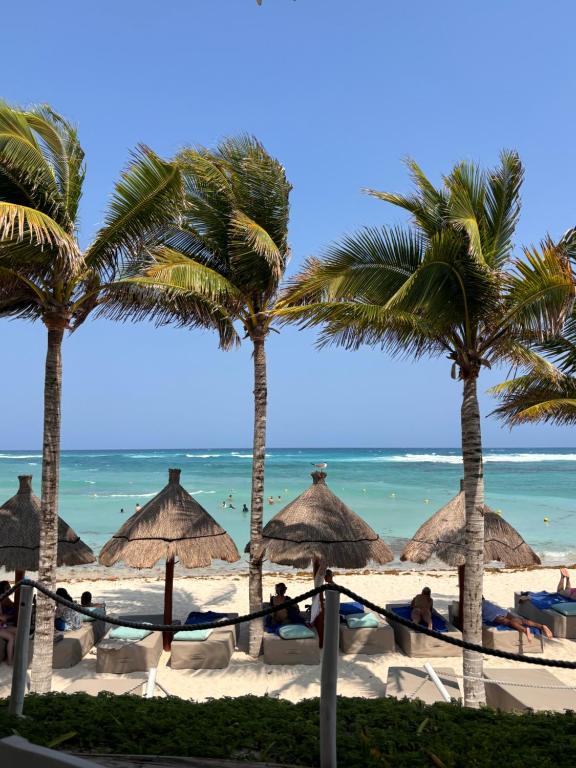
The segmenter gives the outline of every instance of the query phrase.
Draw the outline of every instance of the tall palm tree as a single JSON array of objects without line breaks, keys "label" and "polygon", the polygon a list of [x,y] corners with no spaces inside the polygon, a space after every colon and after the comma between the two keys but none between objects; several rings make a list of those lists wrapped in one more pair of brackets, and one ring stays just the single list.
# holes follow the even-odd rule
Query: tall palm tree
[{"label": "tall palm tree", "polygon": [[562,425],[576,425],[576,317],[574,313],[565,324],[561,335],[539,346],[539,350],[546,356],[542,361],[537,361],[523,374],[492,388],[491,392],[499,397],[501,404],[493,413],[511,426],[527,423],[550,422]]},{"label": "tall palm tree", "polygon": [[[137,149],[116,185],[102,226],[89,246],[82,251],[77,238],[79,205],[85,178],[84,155],[75,130],[66,120],[46,106],[23,110],[0,103],[0,315],[41,320],[47,331],[47,349],[45,370],[39,580],[51,589],[55,588],[57,553],[57,532],[61,421],[62,347],[64,333],[79,326],[103,298],[126,255],[137,251],[167,223],[174,221],[183,200],[182,180],[178,167],[162,160],[145,146]],[[39,593],[37,603],[32,682],[35,692],[50,691],[53,642],[53,610],[51,602]]]},{"label": "tall palm tree", "polygon": [[[170,302],[182,302],[174,318],[178,324],[186,324],[186,303],[198,301],[210,310],[223,329],[228,321],[238,321],[253,348],[254,394],[254,416],[250,532],[249,599],[251,611],[259,610],[262,603],[262,548],[261,543],[263,520],[267,397],[266,340],[273,327],[279,286],[289,258],[288,231],[290,185],[282,165],[268,154],[260,142],[251,136],[239,136],[222,141],[215,150],[199,149],[182,151],[178,158],[184,177],[186,193],[186,207],[179,228],[168,234],[161,245],[149,250],[147,262],[137,263],[132,271],[140,275],[125,278],[130,285],[165,293]],[[257,657],[261,648],[262,622],[252,622],[250,626],[250,654]],[[167,318],[162,309],[162,322]]]},{"label": "tall palm tree", "polygon": [[[287,299],[302,306],[282,311],[285,317],[305,325],[320,324],[324,326],[319,343],[355,348],[363,344],[376,345],[396,355],[447,356],[452,362],[452,377],[462,381],[461,430],[466,510],[466,565],[464,639],[476,643],[481,642],[481,608],[483,573],[484,491],[480,412],[476,386],[482,368],[499,361],[528,362],[534,355],[520,341],[558,327],[572,302],[573,288],[571,271],[565,251],[547,240],[540,250],[524,250],[524,259],[512,259],[512,240],[520,209],[519,194],[523,173],[517,154],[503,153],[498,167],[488,173],[469,163],[458,164],[436,189],[415,162],[408,163],[415,189],[409,196],[371,191],[373,196],[406,210],[411,216],[411,227],[367,228],[331,247],[323,260],[310,259],[290,287]],[[464,652],[465,697],[468,704],[476,707],[484,698],[483,685],[476,680],[482,673],[482,658],[478,653]]]}]

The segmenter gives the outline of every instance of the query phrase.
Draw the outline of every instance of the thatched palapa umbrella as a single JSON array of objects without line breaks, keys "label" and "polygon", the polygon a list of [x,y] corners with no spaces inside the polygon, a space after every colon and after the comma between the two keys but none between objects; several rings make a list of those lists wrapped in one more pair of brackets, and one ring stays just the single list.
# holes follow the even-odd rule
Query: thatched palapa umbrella
[{"label": "thatched palapa umbrella", "polygon": [[[209,567],[214,559],[235,562],[240,556],[232,539],[226,532],[194,498],[180,484],[180,469],[169,469],[169,482],[159,493],[137,512],[133,514],[105,545],[100,553],[99,562],[107,567],[122,562],[134,568],[151,568],[160,560],[166,560],[164,608],[164,624],[172,623],[172,600],[175,557],[187,568]],[[165,635],[164,642],[165,651],[170,647],[170,637]]]},{"label": "thatched palapa umbrella", "polygon": [[[326,472],[315,470],[312,474],[313,484],[275,515],[263,529],[261,556],[275,563],[301,568],[313,565],[315,586],[319,586],[323,580],[326,568],[333,567],[356,569],[365,567],[369,562],[384,564],[394,559],[393,552],[374,530],[331,491],[325,483]],[[322,628],[319,626],[319,638],[322,645]]]},{"label": "thatched palapa umbrella", "polygon": [[316,470],[312,474],[313,484],[275,515],[263,529],[263,556],[273,562],[301,568],[312,565],[316,572],[319,568],[334,567],[355,569],[364,567],[371,561],[382,565],[394,559],[392,551],[373,529],[332,492],[325,483],[326,473]]},{"label": "thatched palapa umbrella", "polygon": [[[401,560],[419,563],[424,563],[434,554],[446,564],[459,568],[459,599],[460,621],[463,615],[464,568],[466,547],[465,540],[466,519],[465,514],[465,496],[461,480],[461,491],[421,526],[405,547],[401,555]],[[523,567],[541,564],[540,558],[524,540],[515,528],[503,519],[500,515],[484,504],[484,524],[485,528],[484,549],[484,562],[500,562],[509,567]]]},{"label": "thatched palapa umbrella", "polygon": [[[32,487],[32,475],[22,475],[18,477],[19,483],[19,491],[0,507],[0,564],[8,571],[15,571],[15,580],[20,581],[24,576],[26,571],[37,571],[39,566],[40,521],[41,509],[40,499],[33,494]],[[58,518],[57,566],[73,566],[93,563],[96,559],[92,551],[78,536],[62,518]],[[18,608],[18,599],[15,604]]]},{"label": "thatched palapa umbrella", "polygon": [[[40,517],[41,505],[40,499],[32,492],[32,475],[22,475],[18,477],[19,489],[17,493],[3,504],[0,510],[0,564],[7,570],[13,570],[18,572],[38,570],[39,562]],[[63,519],[59,517],[58,525],[57,566],[72,566],[93,563],[96,559],[92,551]]]}]

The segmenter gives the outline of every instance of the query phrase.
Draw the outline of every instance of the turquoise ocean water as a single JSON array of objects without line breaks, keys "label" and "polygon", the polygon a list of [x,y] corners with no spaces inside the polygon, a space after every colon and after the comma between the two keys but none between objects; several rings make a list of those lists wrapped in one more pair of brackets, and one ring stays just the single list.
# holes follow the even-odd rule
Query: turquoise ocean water
[{"label": "turquoise ocean water", "polygon": [[[60,513],[96,552],[134,510],[136,503],[143,505],[166,484],[168,467],[181,467],[183,486],[225,527],[242,550],[249,537],[248,515],[241,512],[243,503],[250,504],[251,453],[249,449],[210,449],[65,451],[62,456]],[[269,449],[266,473],[266,520],[309,485],[314,463],[327,462],[328,486],[398,551],[403,539],[412,536],[420,524],[457,492],[462,471],[459,450],[431,449]],[[516,527],[546,562],[576,562],[576,449],[519,449],[511,450],[485,450],[486,501]],[[16,493],[18,474],[32,474],[34,491],[40,495],[41,456],[39,451],[4,451],[0,453],[0,501]],[[235,509],[221,506],[230,493]],[[267,503],[268,495],[275,498],[274,506]]]}]

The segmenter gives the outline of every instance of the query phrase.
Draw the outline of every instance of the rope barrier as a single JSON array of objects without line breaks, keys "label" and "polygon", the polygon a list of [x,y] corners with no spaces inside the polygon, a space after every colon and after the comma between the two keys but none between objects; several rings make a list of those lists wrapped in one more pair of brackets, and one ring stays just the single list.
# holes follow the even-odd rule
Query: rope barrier
[{"label": "rope barrier", "polygon": [[559,685],[549,685],[533,683],[527,683],[512,681],[494,679],[481,676],[461,675],[442,671],[439,675],[443,678],[458,679],[464,680],[464,679],[480,681],[486,683],[490,683],[525,688],[532,688],[546,690],[576,690],[576,685],[573,686],[565,684]]},{"label": "rope barrier", "polygon": [[[350,598],[391,621],[454,646],[486,655],[524,663],[555,668],[576,670],[576,662],[562,660],[531,657],[491,648],[456,638],[449,637],[444,634],[415,623],[396,614],[341,585],[325,584],[314,588],[296,597],[285,601],[283,607],[294,606],[323,592],[336,591]],[[123,626],[131,628],[174,633],[199,629],[219,628],[237,625],[273,614],[278,610],[278,606],[270,606],[254,613],[197,624],[170,625],[139,622],[116,618],[107,614],[100,618],[107,623],[117,626]],[[54,601],[91,618],[95,617],[94,610],[81,606],[62,597],[35,580],[25,578],[0,597],[0,601],[11,594],[21,585],[34,587],[40,592]]]}]

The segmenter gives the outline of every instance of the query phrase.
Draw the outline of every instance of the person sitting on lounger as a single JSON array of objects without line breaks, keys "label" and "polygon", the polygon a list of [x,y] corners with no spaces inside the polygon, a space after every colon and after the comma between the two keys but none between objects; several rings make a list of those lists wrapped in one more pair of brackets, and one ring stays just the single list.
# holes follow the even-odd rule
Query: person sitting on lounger
[{"label": "person sitting on lounger", "polygon": [[424,587],[421,593],[415,596],[411,602],[411,620],[415,623],[425,626],[429,629],[433,628],[432,618],[433,604],[433,600],[431,597],[431,591],[429,587]]},{"label": "person sitting on lounger", "polygon": [[[62,604],[58,603],[56,607],[55,618],[55,629],[62,631],[66,631],[79,629],[82,625],[82,619],[79,613],[72,609]],[[65,588],[59,588],[55,591],[57,595],[73,603],[73,599]]]},{"label": "person sitting on lounger", "polygon": [[576,588],[571,588],[570,577],[568,569],[564,567],[560,569],[560,580],[557,587],[557,592],[562,595],[570,599],[576,599]]},{"label": "person sitting on lounger", "polygon": [[[291,599],[286,595],[287,589],[286,584],[282,583],[275,584],[275,595],[271,595],[270,600],[271,606],[280,606],[288,600]],[[284,624],[289,622],[289,609],[285,607],[286,608],[280,608],[271,615],[272,621],[276,624]]]},{"label": "person sitting on lounger", "polygon": [[498,605],[487,600],[483,596],[482,601],[482,619],[484,624],[493,624],[507,626],[524,634],[529,642],[532,640],[532,635],[531,628],[536,628],[540,630],[548,640],[554,636],[551,631],[546,625],[532,621],[523,617],[515,615]]},{"label": "person sitting on lounger", "polygon": [[[16,615],[15,607],[13,601],[8,597],[3,599],[0,605],[0,638],[6,641],[6,661],[10,666],[13,662],[13,656],[16,633],[16,623],[15,619]],[[7,581],[0,581],[0,595],[6,593],[10,588],[10,583]]]}]

